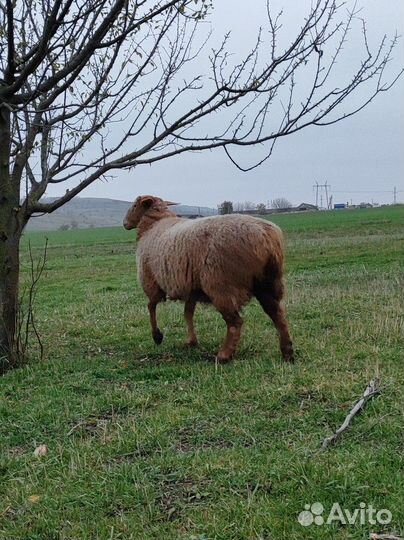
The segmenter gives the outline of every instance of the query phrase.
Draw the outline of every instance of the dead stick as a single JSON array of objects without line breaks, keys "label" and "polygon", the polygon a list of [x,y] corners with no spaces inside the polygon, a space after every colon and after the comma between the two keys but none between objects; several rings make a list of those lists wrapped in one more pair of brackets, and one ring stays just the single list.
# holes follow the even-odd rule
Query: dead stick
[{"label": "dead stick", "polygon": [[370,535],[369,539],[372,540],[404,540],[402,537],[397,536],[390,534],[386,534],[370,533]]},{"label": "dead stick", "polygon": [[342,432],[343,432],[347,429],[355,415],[356,415],[363,409],[365,405],[369,400],[380,392],[379,387],[379,378],[374,378],[376,379],[371,380],[364,392],[362,397],[355,403],[350,411],[346,417],[343,423],[336,431],[333,435],[324,439],[322,445],[322,449],[326,449],[330,444],[335,442]]}]

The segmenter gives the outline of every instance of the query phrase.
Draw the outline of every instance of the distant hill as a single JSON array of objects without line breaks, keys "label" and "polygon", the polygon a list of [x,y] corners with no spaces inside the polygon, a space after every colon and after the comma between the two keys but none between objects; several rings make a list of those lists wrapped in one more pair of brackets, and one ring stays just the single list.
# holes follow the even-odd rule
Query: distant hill
[{"label": "distant hill", "polygon": [[[47,214],[31,218],[27,226],[28,230],[54,230],[72,228],[87,228],[121,226],[125,215],[132,202],[116,200],[104,198],[84,198],[76,197],[51,214]],[[179,215],[193,217],[199,215],[204,216],[217,214],[217,211],[211,208],[205,207],[183,205],[171,206],[172,210]],[[51,202],[54,198],[47,198],[42,202]]]}]

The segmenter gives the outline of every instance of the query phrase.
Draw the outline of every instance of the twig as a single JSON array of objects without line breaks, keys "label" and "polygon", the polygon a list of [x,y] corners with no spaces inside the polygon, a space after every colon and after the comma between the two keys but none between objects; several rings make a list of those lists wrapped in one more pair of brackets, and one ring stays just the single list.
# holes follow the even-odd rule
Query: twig
[{"label": "twig", "polygon": [[386,534],[370,533],[369,540],[404,540],[404,538],[391,534]]},{"label": "twig", "polygon": [[80,421],[75,425],[71,428],[67,434],[67,436],[71,436],[75,431],[84,425],[85,425],[85,420],[81,420],[83,421]]},{"label": "twig", "polygon": [[0,517],[2,517],[6,515],[9,511],[11,509],[11,505],[9,505],[0,513]]},{"label": "twig", "polygon": [[346,417],[343,423],[336,431],[333,435],[324,439],[322,445],[322,449],[326,449],[330,444],[335,442],[338,437],[347,429],[355,415],[356,415],[363,409],[365,405],[369,400],[380,392],[379,387],[380,389],[379,378],[374,378],[376,379],[371,380],[364,392],[363,395],[353,406]]},{"label": "twig", "polygon": [[[25,358],[28,349],[30,336],[30,328],[34,333],[40,349],[40,359],[42,360],[44,351],[40,335],[38,331],[34,317],[34,306],[38,285],[45,268],[47,260],[48,239],[46,238],[42,256],[40,256],[37,263],[35,264],[30,241],[28,249],[30,264],[30,281],[27,289],[23,294],[19,305],[17,317],[16,353],[21,359]],[[23,300],[26,291],[27,292],[26,309],[26,313],[23,305]]]}]

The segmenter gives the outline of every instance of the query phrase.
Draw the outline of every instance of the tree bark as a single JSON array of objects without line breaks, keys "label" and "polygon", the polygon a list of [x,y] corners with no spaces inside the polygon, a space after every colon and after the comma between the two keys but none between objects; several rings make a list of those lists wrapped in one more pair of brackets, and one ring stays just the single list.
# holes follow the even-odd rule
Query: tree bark
[{"label": "tree bark", "polygon": [[16,360],[15,351],[16,329],[18,298],[19,264],[19,247],[22,230],[20,219],[20,187],[19,182],[14,182],[10,172],[9,160],[10,156],[10,110],[3,105],[0,109],[0,372],[12,367]]}]

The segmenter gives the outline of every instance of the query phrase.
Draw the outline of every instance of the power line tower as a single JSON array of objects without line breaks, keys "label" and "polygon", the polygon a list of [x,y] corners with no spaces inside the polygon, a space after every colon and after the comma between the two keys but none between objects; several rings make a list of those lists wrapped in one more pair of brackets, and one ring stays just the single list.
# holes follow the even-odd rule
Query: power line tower
[{"label": "power line tower", "polygon": [[[320,208],[324,208],[323,201],[323,195],[325,195],[326,206],[325,207],[326,209],[330,209],[331,203],[332,198],[329,195],[329,189],[331,192],[331,185],[329,185],[327,181],[323,184],[319,184],[316,180],[316,184],[312,186],[314,187],[312,188],[316,190],[316,206]],[[319,195],[320,197],[320,206],[319,203]]]}]

